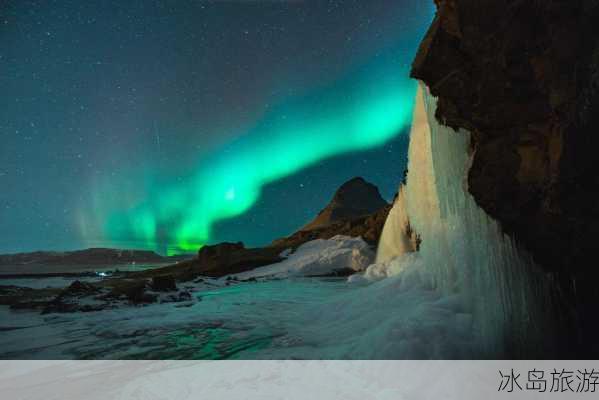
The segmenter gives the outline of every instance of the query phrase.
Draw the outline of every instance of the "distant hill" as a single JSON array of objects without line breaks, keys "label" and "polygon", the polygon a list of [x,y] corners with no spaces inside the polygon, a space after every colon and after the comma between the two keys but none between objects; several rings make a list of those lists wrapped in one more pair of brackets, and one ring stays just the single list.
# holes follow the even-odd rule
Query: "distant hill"
[{"label": "distant hill", "polygon": [[0,265],[85,265],[108,264],[153,263],[171,262],[172,258],[164,257],[152,251],[142,250],[127,250],[104,248],[89,248],[89,249],[65,252],[43,251],[0,255]]}]

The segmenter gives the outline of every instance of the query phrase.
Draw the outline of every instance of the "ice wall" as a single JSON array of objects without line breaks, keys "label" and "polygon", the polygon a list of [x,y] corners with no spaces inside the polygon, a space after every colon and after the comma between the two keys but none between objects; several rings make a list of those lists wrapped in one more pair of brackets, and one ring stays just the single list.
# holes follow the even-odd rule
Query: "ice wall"
[{"label": "ice wall", "polygon": [[[433,288],[444,295],[458,295],[465,309],[473,318],[473,335],[478,353],[483,357],[500,357],[505,355],[532,354],[542,355],[551,347],[549,310],[553,309],[547,295],[548,279],[534,265],[530,257],[518,248],[511,238],[503,234],[498,224],[487,216],[467,191],[467,173],[469,166],[469,132],[462,130],[458,132],[437,122],[435,117],[436,100],[422,83],[418,91],[410,141],[407,185],[402,191],[404,196],[396,201],[385,225],[376,261],[392,266],[391,258],[406,259],[405,232],[402,228],[407,218],[413,229],[421,235],[422,242],[418,255]],[[370,268],[367,275],[380,268],[381,264]],[[401,274],[402,268],[395,267],[395,271]]]},{"label": "ice wall", "polygon": [[385,222],[377,250],[376,261],[377,264],[385,263],[400,255],[415,251],[412,241],[406,228],[409,223],[407,216],[407,210],[405,202],[405,191],[403,185],[399,190],[393,206]]}]

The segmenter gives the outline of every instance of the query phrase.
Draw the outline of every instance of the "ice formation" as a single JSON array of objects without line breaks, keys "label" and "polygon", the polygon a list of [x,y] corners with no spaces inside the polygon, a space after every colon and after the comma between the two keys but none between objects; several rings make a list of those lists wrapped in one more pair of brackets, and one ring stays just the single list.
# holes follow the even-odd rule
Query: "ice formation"
[{"label": "ice formation", "polygon": [[329,275],[349,269],[355,272],[363,271],[374,259],[374,254],[369,245],[360,238],[354,238],[338,235],[330,239],[319,239],[308,242],[299,247],[296,251],[288,255],[287,259],[279,263],[262,267],[246,272],[234,275],[237,279],[245,279],[263,277],[272,277],[281,278],[293,276],[318,276]]},{"label": "ice formation", "polygon": [[[436,100],[422,84],[418,90],[410,141],[407,185],[402,188],[385,225],[377,258],[378,263],[368,268],[365,277],[378,278],[400,273],[417,258],[426,271],[431,287],[445,295],[459,295],[465,310],[473,316],[473,336],[480,355],[497,356],[507,353],[514,354],[525,349],[540,352],[549,340],[546,329],[549,318],[545,314],[550,307],[543,298],[548,281],[524,252],[519,249],[511,238],[503,234],[498,224],[479,208],[466,188],[469,163],[469,132],[462,130],[458,132],[437,122],[435,117]],[[412,254],[405,228],[408,221],[412,229],[422,237],[422,242],[418,254]]]}]

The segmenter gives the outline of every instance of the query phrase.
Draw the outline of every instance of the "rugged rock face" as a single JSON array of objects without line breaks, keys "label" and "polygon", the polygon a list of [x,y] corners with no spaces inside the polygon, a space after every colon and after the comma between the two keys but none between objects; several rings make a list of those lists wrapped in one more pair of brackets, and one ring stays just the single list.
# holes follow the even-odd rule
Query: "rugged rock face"
[{"label": "rugged rock face", "polygon": [[346,182],[338,189],[329,203],[323,210],[321,210],[315,219],[302,228],[302,231],[306,231],[325,227],[339,222],[346,221],[366,216],[375,212],[388,205],[388,204],[381,196],[377,187],[360,177],[356,177]]},{"label": "rugged rock face", "polygon": [[287,237],[275,240],[271,245],[273,247],[284,248],[296,248],[305,242],[317,239],[329,239],[337,235],[342,235],[352,237],[361,237],[368,243],[372,245],[376,245],[380,239],[381,233],[391,207],[389,204],[369,215],[359,217],[340,221],[319,227],[308,229],[305,228]]},{"label": "rugged rock face", "polygon": [[242,242],[232,243],[225,242],[215,245],[205,246],[200,249],[198,253],[198,261],[201,263],[209,263],[212,259],[227,257],[233,253],[245,250],[245,246]]},{"label": "rugged rock face", "polygon": [[413,65],[412,76],[425,82],[433,95],[439,98],[436,118],[452,128],[465,128],[472,132],[472,162],[468,179],[469,191],[483,209],[501,223],[502,228],[533,254],[538,264],[555,275],[565,309],[564,319],[589,338],[598,331],[597,324],[583,314],[593,314],[590,305],[597,302],[596,279],[598,275],[594,263],[590,263],[599,233],[599,203],[596,198],[599,188],[599,157],[595,156],[599,148],[599,32],[599,1],[592,0],[435,0],[438,10],[434,21],[422,43]]},{"label": "rugged rock face", "polygon": [[240,242],[236,243],[222,243],[210,246],[204,246],[199,252],[197,260],[188,261],[193,265],[197,275],[216,277],[242,272],[266,265],[277,263],[283,259],[279,256],[281,249],[273,248],[258,248],[248,249]]},{"label": "rugged rock face", "polygon": [[296,232],[287,237],[275,240],[270,247],[289,248],[295,248],[308,241],[318,239],[329,239],[337,235],[342,235],[352,237],[361,237],[369,244],[376,245],[380,239],[381,233],[391,206],[381,196],[377,187],[360,177],[356,177],[344,183],[335,193],[331,200],[324,209],[320,211],[316,218]]},{"label": "rugged rock face", "polygon": [[152,278],[151,286],[153,290],[159,292],[164,291],[168,292],[169,291],[176,291],[177,289],[176,282],[174,276],[170,275],[159,275]]},{"label": "rugged rock face", "polygon": [[513,234],[530,250],[541,265],[553,270],[579,268],[587,254],[595,247],[593,242],[598,233],[599,204],[594,197],[599,188],[599,159],[595,154],[599,144],[599,137],[596,133],[599,123],[597,88],[599,84],[599,38],[596,21],[599,14],[599,3],[595,1],[571,0],[538,1],[490,0],[436,0],[438,12],[413,64],[412,76],[425,82],[439,101],[437,119],[453,128],[466,128],[473,133],[472,151],[473,158],[468,181],[469,189],[481,207],[500,222],[506,231]]}]

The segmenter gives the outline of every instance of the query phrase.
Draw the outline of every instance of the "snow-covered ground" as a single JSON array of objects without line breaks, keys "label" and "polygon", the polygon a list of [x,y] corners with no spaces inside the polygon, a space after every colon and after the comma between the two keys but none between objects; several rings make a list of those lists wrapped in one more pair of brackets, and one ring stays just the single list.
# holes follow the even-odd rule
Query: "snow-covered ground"
[{"label": "snow-covered ground", "polygon": [[355,272],[363,271],[374,261],[375,255],[369,245],[360,238],[353,238],[339,235],[329,239],[319,239],[308,242],[299,247],[296,251],[290,254],[286,251],[287,259],[279,263],[258,268],[254,270],[232,275],[234,277],[241,280],[252,278],[267,277],[282,278],[296,276],[320,276],[329,275],[349,269]]},{"label": "snow-covered ground", "polygon": [[55,358],[98,359],[108,358],[201,359],[239,358],[246,359],[383,359],[422,358],[466,358],[473,355],[469,352],[471,317],[461,309],[457,298],[441,296],[429,287],[427,278],[417,259],[403,259],[400,273],[386,275],[388,279],[377,280],[373,265],[365,278],[308,278],[300,275],[326,274],[342,266],[364,271],[374,255],[360,239],[338,238],[307,243],[281,263],[261,268],[243,277],[258,277],[254,282],[233,281],[227,278],[198,280],[179,284],[179,290],[191,294],[183,301],[171,301],[169,293],[160,294],[159,303],[142,306],[121,305],[100,311],[42,315],[31,311],[12,311],[0,306],[0,358],[33,359]]}]

